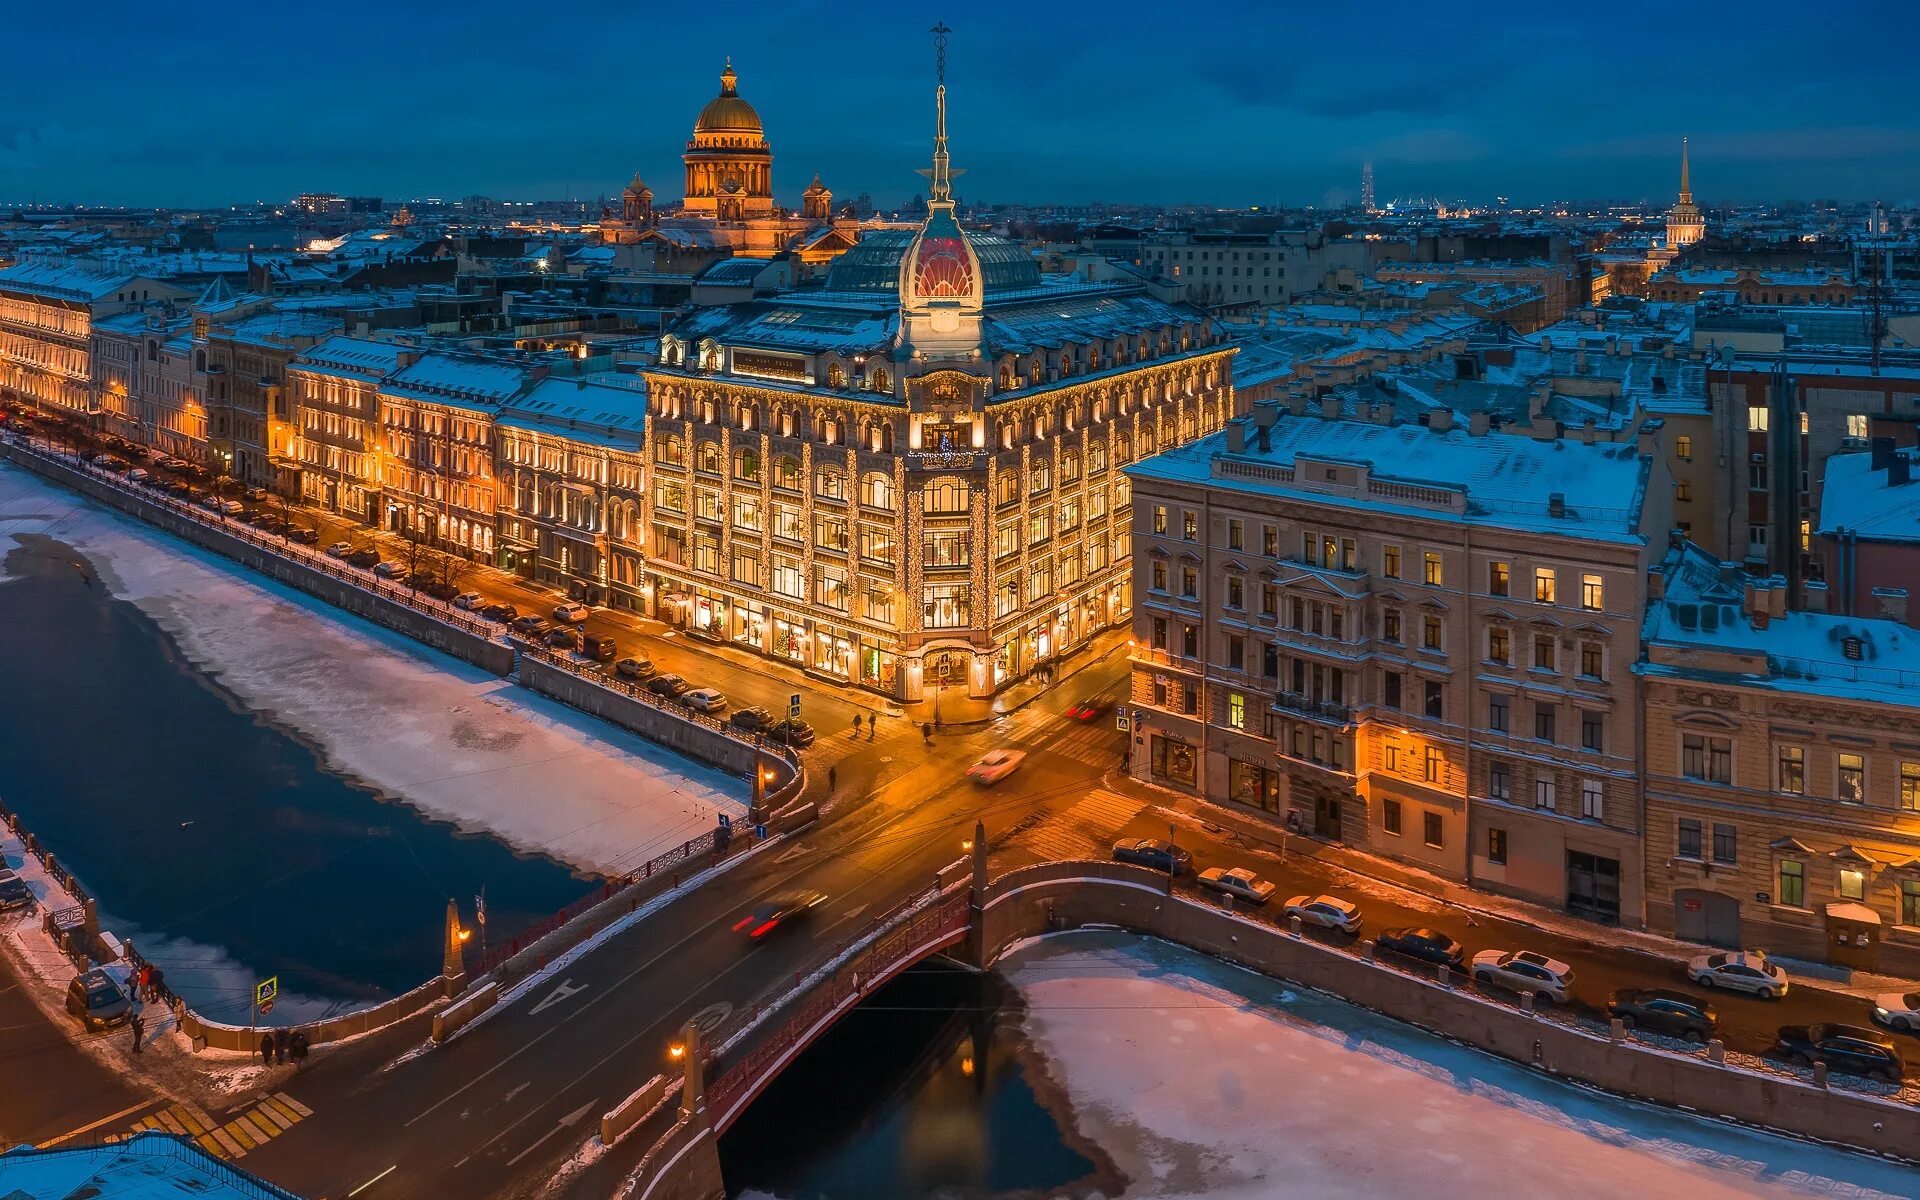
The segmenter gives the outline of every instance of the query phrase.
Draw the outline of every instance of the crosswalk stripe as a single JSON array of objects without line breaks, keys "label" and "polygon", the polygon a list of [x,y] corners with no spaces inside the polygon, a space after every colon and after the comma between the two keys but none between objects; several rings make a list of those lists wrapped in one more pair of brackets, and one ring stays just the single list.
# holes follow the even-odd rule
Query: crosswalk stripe
[{"label": "crosswalk stripe", "polygon": [[257,1110],[242,1115],[239,1119],[245,1122],[250,1131],[256,1133],[262,1143],[278,1135],[280,1128],[271,1122],[258,1115]]},{"label": "crosswalk stripe", "polygon": [[185,1101],[175,1106],[183,1111],[183,1120],[187,1120],[190,1125],[197,1123],[199,1129],[195,1132],[209,1132],[219,1124],[204,1110],[190,1101]]},{"label": "crosswalk stripe", "polygon": [[232,1136],[224,1129],[216,1128],[209,1133],[226,1151],[228,1156],[236,1158],[244,1156],[246,1149]]},{"label": "crosswalk stripe", "polygon": [[290,1107],[302,1117],[312,1116],[312,1110],[308,1108],[284,1092],[274,1093],[273,1098]]},{"label": "crosswalk stripe", "polygon": [[168,1112],[163,1112],[157,1115],[161,1124],[171,1133],[184,1135],[186,1131],[184,1126]]},{"label": "crosswalk stripe", "polygon": [[194,1113],[189,1107],[176,1103],[171,1110],[190,1135],[197,1137],[207,1132],[208,1125],[197,1119]]},{"label": "crosswalk stripe", "polygon": [[256,1122],[264,1122],[270,1124],[275,1132],[282,1132],[291,1127],[293,1122],[281,1114],[268,1103],[263,1102],[250,1114]]},{"label": "crosswalk stripe", "polygon": [[205,1151],[217,1157],[225,1157],[226,1151],[212,1133],[205,1133],[194,1139]]},{"label": "crosswalk stripe", "polygon": [[223,1126],[223,1130],[242,1147],[249,1149],[263,1143],[265,1139],[259,1138],[251,1128],[240,1120],[236,1119]]},{"label": "crosswalk stripe", "polygon": [[301,1120],[301,1114],[276,1097],[267,1097],[262,1103],[262,1107],[267,1108],[287,1122],[288,1126]]}]

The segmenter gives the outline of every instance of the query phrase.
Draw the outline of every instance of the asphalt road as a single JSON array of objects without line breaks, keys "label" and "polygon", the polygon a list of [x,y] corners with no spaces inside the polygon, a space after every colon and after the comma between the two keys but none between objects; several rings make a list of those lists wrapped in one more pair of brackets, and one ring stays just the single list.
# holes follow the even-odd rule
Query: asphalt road
[{"label": "asphalt road", "polygon": [[[90,1038],[125,1041],[131,1037],[124,1028],[84,1035],[75,1022],[56,1023],[46,1018],[24,988],[41,984],[36,980],[23,984],[9,973],[0,977],[0,1080],[9,1081],[0,1088],[0,1142],[41,1144],[82,1129],[109,1115],[137,1110],[155,1097],[139,1081],[111,1070],[81,1048],[80,1041]],[[7,917],[7,923],[33,917]]]}]

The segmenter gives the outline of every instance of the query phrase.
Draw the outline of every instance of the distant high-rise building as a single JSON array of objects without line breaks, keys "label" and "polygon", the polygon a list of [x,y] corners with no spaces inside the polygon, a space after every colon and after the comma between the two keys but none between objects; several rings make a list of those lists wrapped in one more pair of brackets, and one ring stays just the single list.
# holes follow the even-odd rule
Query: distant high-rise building
[{"label": "distant high-rise building", "polygon": [[1683,137],[1680,188],[1677,202],[1669,212],[1666,225],[1668,249],[1676,252],[1701,239],[1705,232],[1704,216],[1694,201],[1690,186],[1688,140]]},{"label": "distant high-rise building", "polygon": [[1369,213],[1376,212],[1373,164],[1369,161],[1363,164],[1361,182],[1360,203],[1363,210]]}]

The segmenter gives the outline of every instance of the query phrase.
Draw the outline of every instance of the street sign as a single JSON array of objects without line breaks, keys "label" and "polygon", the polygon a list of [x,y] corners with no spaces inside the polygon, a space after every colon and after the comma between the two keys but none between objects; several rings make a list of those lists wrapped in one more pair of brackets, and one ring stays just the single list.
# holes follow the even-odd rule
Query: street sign
[{"label": "street sign", "polygon": [[802,698],[800,693],[790,694],[788,706],[788,718],[798,718],[801,710],[801,700]]},{"label": "street sign", "polygon": [[274,976],[257,983],[254,996],[256,1006],[261,1014],[266,1014],[271,1012],[278,990],[278,977]]},{"label": "street sign", "polygon": [[1116,717],[1116,729],[1121,732],[1130,732],[1132,727],[1132,721],[1130,717],[1125,715],[1120,715]]},{"label": "street sign", "polygon": [[475,899],[475,911],[477,924],[484,926],[486,923],[486,910],[484,894],[476,894]]},{"label": "street sign", "polygon": [[724,830],[731,830],[732,825],[730,815],[723,812],[718,814],[718,819],[719,827]]},{"label": "street sign", "polygon": [[763,823],[755,824],[755,837],[760,840],[765,840],[767,836],[767,826]]}]

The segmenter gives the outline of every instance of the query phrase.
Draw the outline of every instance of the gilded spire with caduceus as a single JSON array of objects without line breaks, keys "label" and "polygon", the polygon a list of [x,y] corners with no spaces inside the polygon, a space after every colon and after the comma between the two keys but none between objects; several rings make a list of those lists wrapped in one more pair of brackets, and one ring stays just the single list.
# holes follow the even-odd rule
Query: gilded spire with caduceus
[{"label": "gilded spire with caduceus", "polygon": [[936,133],[932,167],[917,171],[931,181],[929,205],[952,205],[952,180],[965,172],[951,168],[947,142],[945,90],[944,78],[947,43],[952,31],[941,22],[930,31],[934,36],[936,51],[937,83],[936,100]]}]

